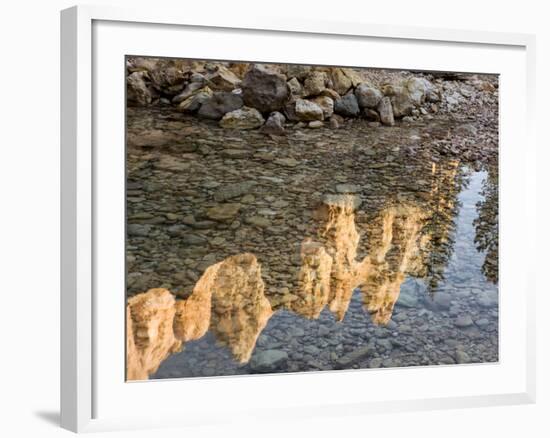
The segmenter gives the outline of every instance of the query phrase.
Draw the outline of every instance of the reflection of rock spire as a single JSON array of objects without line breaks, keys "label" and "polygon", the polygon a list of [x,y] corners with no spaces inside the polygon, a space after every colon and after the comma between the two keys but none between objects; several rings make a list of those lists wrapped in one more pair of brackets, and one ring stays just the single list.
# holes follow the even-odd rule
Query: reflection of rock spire
[{"label": "reflection of rock spire", "polygon": [[337,320],[342,321],[349,305],[356,283],[358,263],[356,258],[359,236],[355,224],[355,211],[361,202],[356,195],[330,195],[325,198],[323,206],[326,211],[326,220],[324,228],[321,233],[326,240],[326,244],[333,259],[331,275],[331,287],[329,301],[329,308],[336,316]]},{"label": "reflection of rock spire", "polygon": [[261,275],[261,269],[255,256],[251,254],[242,254],[229,257],[223,261],[209,267],[197,283],[191,296],[186,300],[179,301],[176,305],[177,310],[174,322],[174,330],[177,336],[184,341],[201,338],[208,330],[212,331],[219,343],[229,347],[236,359],[241,362],[248,362],[260,332],[265,326],[272,313],[271,307],[264,295],[264,285]]},{"label": "reflection of rock spire", "polygon": [[299,314],[307,318],[314,319],[318,318],[322,310],[328,302],[329,297],[331,272],[333,260],[327,253],[323,245],[317,242],[313,242],[308,239],[302,243],[300,256],[302,262],[298,277],[298,284],[295,298],[289,305],[290,309]]},{"label": "reflection of rock spire", "polygon": [[273,313],[269,302],[264,295],[264,283],[261,277],[261,268],[253,254],[243,254],[230,257],[220,264],[212,290],[212,312],[210,328],[220,344],[228,346],[237,360],[242,363],[248,362],[256,343],[258,337]]},{"label": "reflection of rock spire", "polygon": [[496,166],[489,167],[487,176],[483,183],[482,193],[484,200],[475,205],[479,216],[474,220],[475,234],[475,241],[478,250],[486,253],[484,262],[482,268],[484,274],[488,280],[494,283],[498,283],[498,228],[499,224],[498,211],[498,170]]},{"label": "reflection of rock spire", "polygon": [[128,299],[126,324],[127,330],[127,380],[134,380],[147,379],[149,374],[154,373],[162,361],[166,359],[170,354],[180,350],[182,343],[174,336],[173,325],[175,310],[175,299],[167,289],[151,289],[147,293],[143,293]]},{"label": "reflection of rock spire", "polygon": [[367,228],[367,240],[371,265],[368,273],[363,279],[361,286],[364,305],[370,314],[374,323],[379,324],[387,324],[391,318],[394,306],[399,296],[401,285],[405,278],[405,274],[418,270],[421,237],[420,232],[426,219],[418,207],[411,205],[399,205],[382,210]]}]

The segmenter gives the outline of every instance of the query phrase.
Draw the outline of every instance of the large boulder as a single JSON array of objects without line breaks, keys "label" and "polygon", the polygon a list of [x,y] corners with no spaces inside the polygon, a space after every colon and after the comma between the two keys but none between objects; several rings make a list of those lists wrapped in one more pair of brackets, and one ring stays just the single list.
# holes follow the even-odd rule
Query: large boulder
[{"label": "large boulder", "polygon": [[354,94],[350,93],[335,101],[334,106],[334,112],[342,116],[347,117],[355,117],[360,114],[360,110],[357,99]]},{"label": "large boulder", "polygon": [[302,99],[297,99],[295,103],[294,109],[295,113],[297,119],[301,121],[307,121],[322,120],[324,119],[323,110],[319,105],[314,102],[308,100]]},{"label": "large boulder", "polygon": [[392,103],[389,97],[383,97],[380,101],[377,108],[380,118],[381,122],[386,125],[393,126],[394,124],[394,115],[392,107]]},{"label": "large boulder", "polygon": [[227,129],[242,129],[242,130],[258,128],[264,124],[264,119],[261,114],[257,109],[248,107],[242,107],[242,108],[226,113],[220,121],[220,126]]},{"label": "large boulder", "polygon": [[276,135],[283,135],[285,132],[284,124],[285,122],[285,117],[282,113],[278,112],[272,112],[264,125],[261,129],[261,132],[265,134]]},{"label": "large boulder", "polygon": [[127,97],[128,103],[139,106],[146,106],[152,103],[152,96],[150,91],[144,79],[148,78],[148,73],[145,71],[136,71],[127,76],[126,82],[127,84]]},{"label": "large boulder", "polygon": [[357,99],[358,103],[361,108],[368,108],[373,109],[377,107],[379,103],[383,96],[382,92],[376,88],[375,88],[364,83],[361,83],[355,90],[355,95]]},{"label": "large boulder", "polygon": [[225,114],[243,107],[243,100],[240,95],[228,92],[214,92],[212,96],[201,105],[198,114],[199,117],[216,120],[221,119]]},{"label": "large boulder", "polygon": [[425,102],[428,95],[430,96],[430,101],[436,101],[438,98],[438,93],[430,82],[424,78],[412,77],[404,81],[400,85],[387,86],[384,94],[390,96],[394,114],[394,117],[401,117],[410,115],[415,108],[421,105]]},{"label": "large boulder", "polygon": [[276,72],[270,70],[266,67],[261,65],[253,65],[246,74],[241,84],[243,98],[244,102],[247,106],[255,108],[264,113],[275,111],[282,109],[289,96],[289,91],[287,85],[285,76]]}]

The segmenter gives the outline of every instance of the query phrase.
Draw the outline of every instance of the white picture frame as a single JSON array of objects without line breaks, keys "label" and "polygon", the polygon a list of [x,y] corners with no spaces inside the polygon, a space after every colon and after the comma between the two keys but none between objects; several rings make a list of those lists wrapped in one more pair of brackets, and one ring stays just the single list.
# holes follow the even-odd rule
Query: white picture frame
[{"label": "white picture frame", "polygon": [[[249,418],[270,420],[284,413],[292,418],[377,412],[530,403],[535,401],[535,276],[529,263],[515,263],[522,252],[535,245],[535,144],[533,130],[535,37],[531,35],[351,23],[325,22],[269,17],[233,19],[229,22],[214,14],[205,15],[188,9],[184,11],[134,10],[107,7],[79,6],[62,11],[61,16],[61,293],[61,426],[76,432],[203,424],[214,418],[219,422]],[[482,365],[461,366],[459,372],[437,371],[441,379],[464,379],[463,389],[449,393],[433,391],[424,395],[412,388],[407,394],[393,391],[386,397],[373,395],[371,399],[336,393],[337,385],[350,385],[364,375],[355,371],[339,372],[329,379],[328,374],[281,376],[198,379],[187,383],[186,391],[239,391],[251,393],[261,387],[271,392],[269,409],[248,405],[224,413],[220,405],[208,406],[198,398],[192,418],[158,408],[158,413],[148,408],[148,414],[116,411],[123,390],[132,388],[125,398],[170,396],[171,388],[183,383],[174,381],[125,384],[123,378],[118,389],[109,390],[110,380],[125,375],[122,369],[107,377],[105,371],[108,353],[121,346],[118,333],[108,351],[105,333],[119,330],[123,321],[123,308],[112,310],[120,313],[120,320],[96,317],[108,299],[98,300],[98,293],[109,281],[118,284],[102,267],[108,259],[97,230],[112,223],[118,234],[125,229],[119,212],[106,219],[98,207],[107,197],[104,187],[120,184],[118,163],[120,154],[106,165],[105,154],[96,154],[97,142],[111,136],[120,153],[120,129],[119,98],[108,117],[112,126],[103,123],[105,98],[97,94],[107,71],[94,64],[107,50],[104,41],[108,39],[115,58],[126,51],[122,33],[131,32],[139,45],[139,28],[149,29],[149,47],[135,54],[148,54],[156,39],[150,35],[176,32],[180,29],[215,36],[234,31],[237,39],[251,35],[259,39],[284,37],[335,40],[348,39],[349,44],[378,43],[442,50],[451,45],[464,53],[478,50],[501,53],[502,64],[478,57],[479,72],[503,73],[508,62],[514,70],[507,88],[515,101],[504,102],[501,118],[501,147],[507,148],[501,163],[505,173],[508,161],[520,164],[514,189],[502,178],[501,197],[505,207],[522,199],[523,209],[503,208],[501,230],[505,232],[521,222],[526,227],[520,239],[510,239],[508,255],[503,249],[505,267],[515,265],[515,272],[503,276],[502,283],[510,285],[517,295],[508,294],[518,315],[514,332],[504,312],[500,328],[510,334],[509,354],[493,368]],[[305,395],[293,405],[286,405],[284,397],[276,392],[277,386],[303,385],[304,390],[324,383],[333,398],[317,394]],[[422,379],[435,369],[413,370],[385,370],[375,379],[402,381]],[[281,61],[280,55],[267,43],[260,56],[252,47],[241,47],[239,54],[248,60]],[[402,48],[401,68],[421,68]],[[115,270],[124,264],[117,246],[109,263]],[[191,56],[216,59],[215,54],[196,56],[207,51],[199,42]],[[516,117],[514,127],[508,123],[508,104],[515,105]],[[165,45],[158,56],[180,56]],[[479,379],[479,391],[473,391],[465,382]],[[439,66],[454,65],[442,55]],[[289,62],[295,62],[300,53],[288,54]],[[514,150],[505,145],[519,142],[523,146]],[[390,66],[382,59],[369,66]],[[488,384],[491,375],[498,376],[492,386]],[[373,373],[368,370],[374,395]],[[118,302],[123,306],[123,290]]]}]

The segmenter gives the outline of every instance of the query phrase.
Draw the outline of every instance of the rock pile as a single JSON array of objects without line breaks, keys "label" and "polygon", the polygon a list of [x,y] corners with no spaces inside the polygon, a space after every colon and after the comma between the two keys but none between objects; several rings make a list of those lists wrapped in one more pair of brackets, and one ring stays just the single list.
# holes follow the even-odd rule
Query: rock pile
[{"label": "rock pile", "polygon": [[373,127],[380,124],[392,126],[396,119],[419,117],[438,110],[436,103],[441,100],[442,91],[423,75],[401,78],[396,82],[376,86],[364,75],[364,69],[357,69],[338,67],[316,67],[300,65],[284,65],[212,62],[207,63],[147,58],[129,58],[127,64],[127,98],[129,106],[146,106],[158,104],[171,105],[179,111],[193,114],[200,118],[217,120],[222,128],[242,130],[261,128],[261,132],[271,135],[285,135],[285,124],[294,124],[299,127],[320,128],[326,123],[333,128],[341,127],[345,119],[362,118],[372,122]]}]

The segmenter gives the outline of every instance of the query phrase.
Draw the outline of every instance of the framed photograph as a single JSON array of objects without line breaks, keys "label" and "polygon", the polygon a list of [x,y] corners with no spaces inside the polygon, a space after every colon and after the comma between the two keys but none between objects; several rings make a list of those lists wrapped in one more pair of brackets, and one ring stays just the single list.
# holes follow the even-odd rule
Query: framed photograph
[{"label": "framed photograph", "polygon": [[62,11],[62,416],[62,426],[74,432],[218,423],[252,418],[268,421],[281,416],[303,417],[534,402],[534,275],[529,257],[535,236],[535,145],[532,137],[534,36],[349,23],[265,19],[232,22],[191,13],[76,7]]}]

